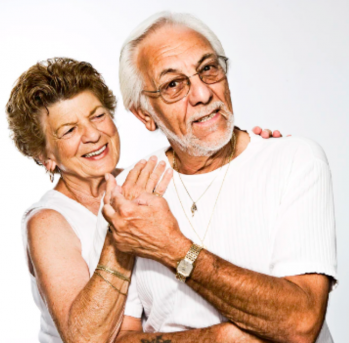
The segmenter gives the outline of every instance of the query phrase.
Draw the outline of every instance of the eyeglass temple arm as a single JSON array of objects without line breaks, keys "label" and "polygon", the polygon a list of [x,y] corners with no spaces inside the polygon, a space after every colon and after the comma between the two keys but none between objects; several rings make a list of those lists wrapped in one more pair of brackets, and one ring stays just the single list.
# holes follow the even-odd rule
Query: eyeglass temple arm
[{"label": "eyeglass temple arm", "polygon": [[160,90],[152,91],[146,90],[142,90],[142,93],[146,92],[147,93],[160,93]]}]

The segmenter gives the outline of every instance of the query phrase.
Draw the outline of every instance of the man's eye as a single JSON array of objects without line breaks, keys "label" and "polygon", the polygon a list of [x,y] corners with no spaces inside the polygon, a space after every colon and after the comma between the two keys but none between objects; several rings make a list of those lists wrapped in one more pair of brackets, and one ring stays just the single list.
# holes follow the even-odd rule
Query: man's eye
[{"label": "man's eye", "polygon": [[171,81],[168,85],[168,88],[173,88],[177,86],[178,86],[178,81],[174,80],[175,81]]},{"label": "man's eye", "polygon": [[218,67],[218,65],[216,64],[205,65],[201,70],[201,73],[213,73],[217,71]]},{"label": "man's eye", "polygon": [[165,85],[165,89],[167,90],[177,88],[182,88],[186,82],[186,80],[185,78],[181,78],[179,79],[175,79],[169,82]]}]

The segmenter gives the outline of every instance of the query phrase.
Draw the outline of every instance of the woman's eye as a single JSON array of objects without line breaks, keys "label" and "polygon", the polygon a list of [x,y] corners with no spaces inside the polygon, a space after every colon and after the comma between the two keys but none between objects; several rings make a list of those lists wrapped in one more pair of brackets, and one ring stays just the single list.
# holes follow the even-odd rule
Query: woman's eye
[{"label": "woman's eye", "polygon": [[104,117],[105,115],[105,113],[101,113],[103,114],[96,115],[93,119],[100,119]]},{"label": "woman's eye", "polygon": [[73,127],[71,128],[63,134],[63,136],[68,135],[68,134],[73,132],[75,128],[76,127]]}]

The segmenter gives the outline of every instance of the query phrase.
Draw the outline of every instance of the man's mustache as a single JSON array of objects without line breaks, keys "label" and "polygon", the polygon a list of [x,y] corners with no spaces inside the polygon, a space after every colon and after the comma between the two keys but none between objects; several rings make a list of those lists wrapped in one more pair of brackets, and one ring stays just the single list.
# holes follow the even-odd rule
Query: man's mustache
[{"label": "man's mustache", "polygon": [[196,121],[202,118],[211,114],[216,111],[216,112],[221,111],[221,113],[227,120],[228,118],[228,117],[232,115],[232,112],[228,110],[226,105],[222,102],[221,101],[217,101],[203,108],[198,112],[190,118],[189,124],[191,124]]}]

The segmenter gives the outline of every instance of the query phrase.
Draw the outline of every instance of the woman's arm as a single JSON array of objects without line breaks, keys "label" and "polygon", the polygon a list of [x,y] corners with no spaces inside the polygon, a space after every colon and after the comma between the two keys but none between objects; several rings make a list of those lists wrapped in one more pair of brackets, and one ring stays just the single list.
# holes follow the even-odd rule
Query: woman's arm
[{"label": "woman's arm", "polygon": [[[102,270],[97,271],[100,275],[94,274],[90,279],[88,267],[81,255],[81,245],[80,241],[64,217],[54,210],[45,209],[38,212],[28,221],[27,227],[28,235],[29,255],[33,273],[36,278],[40,293],[47,306],[59,332],[64,342],[71,343],[90,342],[112,342],[115,338],[122,322],[125,299],[129,283],[118,278]],[[171,178],[171,173],[165,173],[161,181],[159,181],[165,169],[165,163],[159,163],[156,167],[157,159],[152,159],[147,162],[140,162],[131,170],[124,184],[122,191],[128,199],[143,191],[152,192],[155,187],[158,194],[163,194]],[[111,234],[107,233],[105,243],[100,258],[99,263],[130,278],[134,260],[133,256],[121,252],[115,249],[114,241]],[[116,185],[115,179],[109,174],[110,179],[108,185],[113,189]],[[107,194],[104,201],[109,201]]]},{"label": "woman's arm", "polygon": [[[63,216],[54,210],[41,210],[28,221],[28,236],[29,252],[40,293],[47,306],[61,336],[64,342],[105,342],[112,341],[115,337],[122,320],[123,309],[126,297],[114,289],[98,275],[94,274],[90,280],[88,268],[81,255],[81,243]],[[133,265],[133,257],[116,250],[109,233],[107,235],[99,263],[120,272],[130,278]],[[128,282],[119,279],[103,271],[98,272],[124,294],[128,291]]]}]

